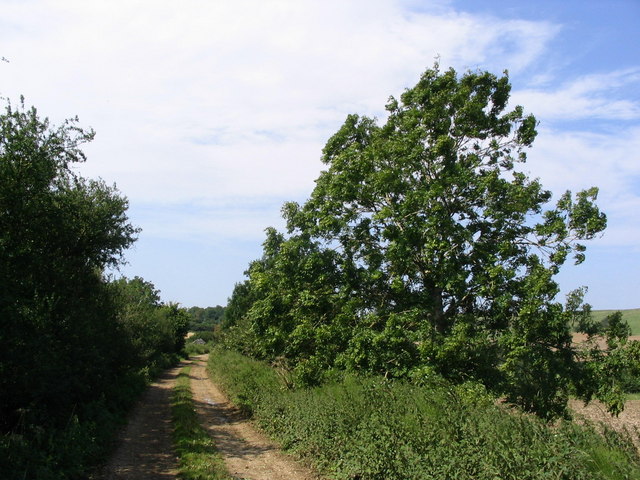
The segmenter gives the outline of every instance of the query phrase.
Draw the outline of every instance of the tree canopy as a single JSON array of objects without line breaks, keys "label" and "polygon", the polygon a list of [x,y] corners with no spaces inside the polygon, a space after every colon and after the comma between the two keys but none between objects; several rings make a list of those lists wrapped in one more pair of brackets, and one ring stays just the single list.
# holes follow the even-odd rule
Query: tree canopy
[{"label": "tree canopy", "polygon": [[424,73],[415,87],[388,101],[386,122],[352,114],[326,144],[322,158],[327,167],[318,178],[311,196],[304,204],[288,203],[283,206],[288,235],[268,229],[262,258],[249,265],[247,283],[238,285],[229,305],[238,307],[231,328],[240,347],[250,354],[264,358],[284,357],[303,382],[318,381],[330,368],[343,368],[418,379],[436,373],[457,382],[479,381],[511,401],[548,418],[564,414],[569,391],[590,399],[598,390],[588,354],[572,345],[572,330],[596,334],[597,328],[589,318],[589,306],[582,304],[582,290],[574,291],[564,306],[555,300],[560,288],[553,278],[571,256],[577,265],[585,260],[585,242],[600,234],[606,228],[606,217],[595,204],[599,190],[594,187],[573,194],[567,191],[552,203],[552,193],[517,167],[527,160],[527,151],[536,137],[537,120],[520,106],[509,107],[510,85],[507,74],[499,77],[487,72],[468,72],[460,76],[452,69],[442,72],[438,64]]},{"label": "tree canopy", "polygon": [[[104,323],[94,320],[101,310],[108,316],[111,310],[101,277],[103,268],[118,264],[124,250],[135,241],[136,229],[129,224],[126,214],[127,200],[101,181],[87,180],[74,173],[70,166],[85,159],[80,147],[95,135],[78,127],[73,119],[53,129],[47,120],[41,120],[35,109],[13,108],[10,104],[0,118],[0,292],[1,341],[0,362],[0,405],[3,428],[11,426],[23,410],[36,403],[43,415],[53,417],[69,415],[58,406],[72,399],[92,398],[96,380],[90,376],[95,367],[113,371],[102,363],[110,361],[114,331]],[[89,360],[84,341],[101,336],[105,344],[96,344]],[[42,407],[51,404],[50,411]]]},{"label": "tree canopy", "polygon": [[15,109],[10,103],[0,115],[0,478],[84,478],[86,462],[96,460],[100,442],[108,443],[115,420],[153,369],[166,365],[166,360],[183,348],[188,322],[188,315],[176,305],[161,303],[153,285],[140,279],[111,281],[104,269],[120,265],[126,249],[134,243],[139,230],[130,224],[127,214],[128,200],[113,186],[80,176],[73,167],[86,159],[80,147],[93,139],[93,131],[80,128],[75,118],[55,128],[34,109],[26,109],[22,103]]},{"label": "tree canopy", "polygon": [[187,313],[191,316],[189,326],[190,331],[212,331],[216,325],[219,325],[223,320],[225,312],[225,308],[219,305],[212,307],[205,307],[205,308],[194,306],[187,309]]}]

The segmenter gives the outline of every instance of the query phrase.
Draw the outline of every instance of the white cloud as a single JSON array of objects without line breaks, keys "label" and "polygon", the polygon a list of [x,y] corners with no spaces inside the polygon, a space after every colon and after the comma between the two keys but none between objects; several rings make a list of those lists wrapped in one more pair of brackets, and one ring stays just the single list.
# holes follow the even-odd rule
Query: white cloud
[{"label": "white cloud", "polygon": [[[420,73],[440,55],[444,66],[522,71],[539,58],[559,27],[550,23],[482,17],[458,12],[443,2],[421,3],[421,9],[406,10],[405,2],[360,0],[348,2],[253,1],[217,2],[113,1],[52,0],[9,4],[3,11],[4,23],[14,27],[0,34],[12,64],[3,65],[2,93],[14,97],[22,93],[44,113],[58,120],[78,113],[83,124],[95,127],[97,139],[86,148],[89,161],[81,171],[114,182],[131,200],[133,213],[138,205],[157,205],[158,212],[138,217],[146,235],[251,235],[256,236],[276,217],[250,205],[266,203],[273,205],[308,195],[321,167],[319,160],[323,144],[350,112],[381,116],[388,96],[416,83]],[[217,210],[232,200],[245,207],[227,218]],[[184,205],[199,205],[202,211],[187,211]]]},{"label": "white cloud", "polygon": [[615,98],[620,96],[620,90],[631,85],[640,85],[640,68],[633,68],[602,74],[586,75],[566,83],[554,90],[528,89],[514,91],[511,102],[530,107],[537,118],[545,120],[605,119],[626,120],[635,120],[640,118],[640,102],[623,98]]},{"label": "white cloud", "polygon": [[[505,18],[461,12],[448,0],[336,0],[316,1],[284,0],[184,1],[152,0],[1,0],[0,53],[12,63],[0,62],[0,95],[14,99],[22,94],[55,122],[78,114],[83,125],[95,127],[97,138],[86,150],[90,161],[80,169],[88,175],[114,182],[130,199],[132,221],[143,228],[143,238],[137,258],[175,255],[163,245],[215,239],[239,246],[241,238],[259,244],[265,226],[278,224],[281,202],[306,198],[321,167],[319,159],[323,145],[350,112],[382,117],[387,98],[414,84],[439,54],[443,68],[509,70],[512,79],[527,79],[526,90],[514,85],[513,100],[534,113],[543,123],[525,168],[555,192],[600,186],[600,204],[609,217],[609,228],[599,244],[616,247],[640,246],[640,126],[640,106],[637,97],[640,69],[633,68],[576,77],[559,84],[554,71],[538,67],[558,60],[548,48],[564,26],[552,22]],[[175,282],[181,265],[167,271],[156,258],[147,258],[134,273]],[[204,263],[182,250],[185,275]],[[569,70],[578,64],[566,58],[560,60]],[[190,279],[178,282],[194,289]],[[593,119],[600,123],[596,134]]]},{"label": "white cloud", "polygon": [[[45,114],[58,121],[74,114],[97,131],[96,140],[86,148],[90,160],[81,171],[117,184],[134,205],[156,204],[160,210],[172,205],[220,205],[231,197],[246,205],[246,199],[286,200],[308,195],[321,167],[319,160],[324,142],[335,132],[349,112],[381,116],[388,96],[416,83],[420,73],[440,55],[444,66],[520,71],[536,60],[559,29],[551,23],[479,17],[456,11],[445,2],[421,3],[421,10],[407,10],[403,1],[366,0],[313,2],[237,0],[233,2],[170,1],[42,0],[3,4],[3,27],[0,38],[11,63],[1,65],[3,78],[0,93],[13,98],[22,93]],[[213,224],[192,221],[182,225],[184,231],[211,231]],[[148,233],[161,234],[161,221],[142,225]],[[220,234],[246,233],[243,226],[226,225]],[[263,213],[253,213],[258,223]]]},{"label": "white cloud", "polygon": [[574,192],[595,186],[599,188],[598,205],[608,216],[608,226],[603,238],[596,243],[601,245],[634,247],[640,244],[640,126],[617,130],[616,134],[609,134],[582,132],[563,132],[541,127],[539,135],[528,155],[529,158],[523,169],[540,178],[544,187],[553,191],[557,196],[568,189]]}]

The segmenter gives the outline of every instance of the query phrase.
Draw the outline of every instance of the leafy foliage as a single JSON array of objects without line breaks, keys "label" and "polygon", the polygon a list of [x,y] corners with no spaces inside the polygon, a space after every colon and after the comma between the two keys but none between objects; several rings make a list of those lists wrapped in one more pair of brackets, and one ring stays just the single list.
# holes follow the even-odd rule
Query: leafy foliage
[{"label": "leafy foliage", "polygon": [[601,435],[593,428],[565,422],[552,426],[532,416],[510,412],[497,405],[480,384],[469,382],[456,386],[433,374],[421,386],[401,381],[387,381],[379,377],[365,377],[349,374],[315,388],[289,389],[274,369],[265,364],[242,356],[232,351],[215,348],[209,359],[209,371],[234,402],[253,415],[256,421],[287,448],[315,463],[332,478],[371,480],[446,478],[482,480],[505,479],[631,479],[640,475],[640,459],[629,437],[611,432]]},{"label": "leafy foliage", "polygon": [[114,310],[101,275],[103,267],[117,264],[124,250],[134,242],[136,232],[126,218],[127,200],[101,182],[82,179],[73,173],[69,164],[85,160],[79,145],[92,139],[94,132],[85,132],[70,121],[57,129],[51,128],[46,120],[40,121],[35,110],[14,109],[8,105],[5,115],[0,116],[0,282],[1,286],[0,315],[2,319],[0,359],[0,415],[3,432],[12,429],[22,417],[37,409],[44,418],[66,423],[75,403],[96,397],[110,381],[108,375],[119,371],[112,363],[114,354],[121,350],[118,328],[97,319],[113,317]]},{"label": "leafy foliage", "polygon": [[137,369],[157,370],[168,365],[167,356],[177,355],[184,347],[190,319],[186,310],[181,308],[176,304],[163,304],[160,300],[159,292],[152,283],[138,277],[131,279],[123,277],[111,283],[114,298],[117,302],[118,321],[132,345],[134,357],[131,362]]},{"label": "leafy foliage", "polygon": [[225,308],[219,305],[215,307],[209,307],[203,308],[195,306],[187,309],[187,312],[190,316],[189,331],[208,331],[213,330],[214,326],[219,325],[222,321],[223,315],[224,317]]},{"label": "leafy foliage", "polygon": [[187,355],[200,355],[209,352],[216,342],[219,336],[217,332],[206,330],[208,331],[197,331],[186,340],[184,350]]},{"label": "leafy foliage", "polygon": [[[77,118],[53,128],[46,119],[40,119],[35,109],[15,108],[9,104],[0,116],[0,478],[86,478],[86,467],[99,457],[127,407],[145,383],[141,374],[157,365],[159,353],[174,353],[182,348],[187,324],[187,315],[175,306],[158,305],[154,290],[140,280],[137,291],[125,281],[110,283],[103,273],[106,267],[115,267],[121,262],[124,251],[135,241],[138,230],[130,224],[127,215],[128,201],[117,190],[101,181],[81,178],[72,167],[86,159],[80,147],[95,135],[77,126]],[[152,335],[151,340],[140,337],[143,331]],[[145,309],[145,302],[153,304],[153,309]]]},{"label": "leafy foliage", "polygon": [[585,260],[584,241],[592,239],[606,228],[606,216],[596,207],[597,188],[565,193],[554,203],[539,181],[517,170],[536,136],[536,120],[519,106],[507,111],[510,87],[507,75],[501,77],[485,72],[468,72],[460,77],[452,70],[442,72],[437,65],[424,73],[417,85],[387,103],[388,118],[382,126],[372,118],[350,115],[324,148],[322,158],[328,169],[322,172],[308,201],[302,205],[287,203],[283,208],[289,236],[269,228],[262,258],[249,265],[247,282],[237,285],[229,304],[229,343],[259,359],[281,359],[295,373],[298,383],[315,384],[334,368],[373,372],[393,377],[416,377],[420,371],[434,371],[458,383],[476,379],[512,402],[547,419],[564,415],[570,391],[587,400],[597,394],[615,408],[620,396],[603,385],[591,364],[607,357],[594,351],[576,353],[572,344],[572,328],[594,335],[600,331],[582,303],[583,289],[572,293],[565,306],[554,300],[560,289],[553,278],[571,254],[577,264]]}]

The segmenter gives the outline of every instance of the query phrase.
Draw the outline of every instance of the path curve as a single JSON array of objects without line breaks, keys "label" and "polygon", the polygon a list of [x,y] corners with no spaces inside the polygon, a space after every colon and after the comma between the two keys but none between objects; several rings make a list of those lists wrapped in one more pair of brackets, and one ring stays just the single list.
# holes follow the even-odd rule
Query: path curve
[{"label": "path curve", "polygon": [[282,452],[260,432],[255,429],[248,420],[241,415],[216,385],[209,380],[206,368],[207,355],[202,355],[194,358],[194,364],[190,372],[191,386],[194,402],[202,425],[207,429],[214,440],[216,447],[223,456],[229,473],[237,479],[252,480],[314,480],[320,478],[312,471]]}]

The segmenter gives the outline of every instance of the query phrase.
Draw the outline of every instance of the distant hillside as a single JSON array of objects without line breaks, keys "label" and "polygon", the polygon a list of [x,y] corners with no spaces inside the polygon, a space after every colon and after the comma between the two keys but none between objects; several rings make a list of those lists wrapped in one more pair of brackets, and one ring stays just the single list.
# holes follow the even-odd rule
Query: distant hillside
[{"label": "distant hillside", "polygon": [[[635,309],[620,310],[623,314],[623,319],[627,321],[631,328],[632,335],[640,335],[640,308]],[[608,315],[618,310],[592,310],[593,318],[599,321],[603,319]]]}]

